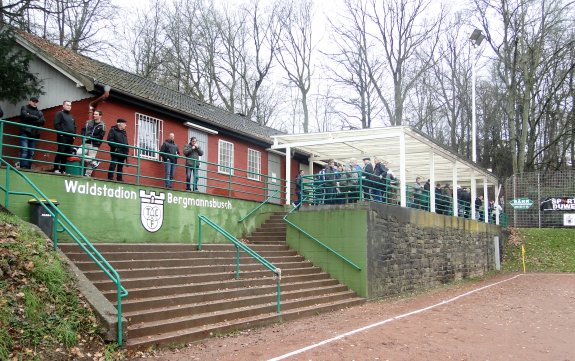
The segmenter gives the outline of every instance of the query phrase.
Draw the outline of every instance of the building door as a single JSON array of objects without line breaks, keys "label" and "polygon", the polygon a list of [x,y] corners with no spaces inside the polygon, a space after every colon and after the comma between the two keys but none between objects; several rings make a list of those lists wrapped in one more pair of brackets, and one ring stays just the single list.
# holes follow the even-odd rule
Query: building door
[{"label": "building door", "polygon": [[198,174],[198,188],[199,192],[206,193],[207,177],[207,164],[201,162],[207,162],[208,158],[208,138],[207,133],[204,133],[192,128],[188,128],[188,144],[191,137],[196,137],[198,141],[200,147],[203,152],[203,156],[200,157],[200,164]]},{"label": "building door", "polygon": [[[281,189],[281,182],[280,178],[281,174],[281,160],[280,156],[273,153],[268,153],[268,179],[267,183],[268,187],[268,197],[273,194],[277,191]],[[282,203],[283,194],[280,192],[270,200],[271,203],[280,204]]]}]

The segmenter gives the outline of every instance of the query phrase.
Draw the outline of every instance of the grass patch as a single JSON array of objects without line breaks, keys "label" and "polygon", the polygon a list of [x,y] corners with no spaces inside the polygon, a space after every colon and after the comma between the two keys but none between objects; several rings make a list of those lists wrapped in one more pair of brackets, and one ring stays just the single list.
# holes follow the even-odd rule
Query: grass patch
[{"label": "grass patch", "polygon": [[523,228],[510,230],[511,235],[506,245],[504,253],[504,261],[502,265],[505,271],[523,271],[523,267],[521,253],[521,244],[525,244],[525,258],[526,270],[529,272],[575,272],[575,229],[543,228],[544,229],[530,228]]},{"label": "grass patch", "polygon": [[112,354],[118,355],[113,349],[107,348],[99,336],[100,330],[91,309],[79,293],[72,277],[63,262],[52,248],[51,242],[33,228],[16,217],[0,212],[0,359],[35,360],[59,360],[70,359],[81,360],[91,354],[91,359],[110,359]]}]

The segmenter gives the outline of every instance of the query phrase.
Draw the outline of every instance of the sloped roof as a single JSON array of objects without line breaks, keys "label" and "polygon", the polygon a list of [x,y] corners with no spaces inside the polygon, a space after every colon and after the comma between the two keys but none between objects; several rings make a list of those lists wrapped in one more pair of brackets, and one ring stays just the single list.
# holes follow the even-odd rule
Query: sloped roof
[{"label": "sloped roof", "polygon": [[150,80],[115,67],[79,54],[31,34],[19,31],[18,38],[20,44],[45,61],[65,72],[81,83],[89,92],[94,90],[97,85],[109,85],[112,89],[110,93],[119,92],[167,109],[184,114],[207,123],[264,141],[270,144],[273,143],[271,136],[285,133],[270,127],[260,125],[243,116],[231,113],[223,109],[160,85]]}]

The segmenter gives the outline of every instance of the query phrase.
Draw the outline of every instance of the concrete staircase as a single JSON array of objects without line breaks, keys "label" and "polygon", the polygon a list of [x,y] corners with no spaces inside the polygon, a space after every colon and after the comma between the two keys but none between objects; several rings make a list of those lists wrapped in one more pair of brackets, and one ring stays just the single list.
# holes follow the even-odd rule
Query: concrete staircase
[{"label": "concrete staircase", "polygon": [[257,244],[285,245],[286,241],[286,223],[282,220],[286,213],[281,213],[277,212],[272,214],[262,225],[249,235],[245,237],[250,243]]},{"label": "concrete staircase", "polygon": [[[267,234],[278,217],[273,216],[257,236],[249,236],[250,241],[255,240],[249,246],[276,266],[282,269],[281,288],[281,315],[276,314],[276,281],[271,272],[243,253],[240,264],[240,279],[235,279],[235,249],[232,245],[208,244],[202,246],[202,251],[197,251],[196,245],[170,244],[96,244],[97,248],[118,272],[129,295],[123,302],[123,314],[128,320],[128,334],[126,346],[130,348],[142,348],[156,344],[176,344],[198,340],[235,331],[335,310],[364,303],[363,299],[285,246],[285,227],[283,235],[284,242],[276,242]],[[116,302],[115,286],[75,244],[60,244],[61,249],[112,303]]]}]

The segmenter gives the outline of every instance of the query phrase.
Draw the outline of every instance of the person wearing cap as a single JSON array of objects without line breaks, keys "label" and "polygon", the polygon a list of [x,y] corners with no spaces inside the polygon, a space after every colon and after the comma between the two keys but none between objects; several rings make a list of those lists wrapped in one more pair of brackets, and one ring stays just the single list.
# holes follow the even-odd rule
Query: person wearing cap
[{"label": "person wearing cap", "polygon": [[179,152],[179,148],[175,142],[175,134],[170,132],[169,138],[164,141],[160,148],[161,157],[164,162],[165,166],[165,184],[166,188],[172,188],[172,181],[174,176],[175,168],[177,163]]},{"label": "person wearing cap", "polygon": [[[186,190],[189,191],[198,191],[198,185],[197,187],[198,180],[199,158],[203,155],[203,151],[199,145],[196,137],[191,137],[190,142],[184,146],[183,154],[186,158]],[[193,177],[193,189],[192,186],[192,175]]]},{"label": "person wearing cap", "polygon": [[22,125],[20,128],[20,148],[19,157],[20,159],[16,166],[23,169],[31,169],[32,161],[36,148],[36,144],[40,136],[40,131],[36,128],[32,128],[32,126],[37,127],[42,127],[45,123],[45,119],[42,111],[37,108],[39,98],[33,95],[29,100],[28,104],[21,107],[21,112],[20,121]]},{"label": "person wearing cap", "polygon": [[65,100],[62,106],[62,110],[55,115],[54,122],[54,128],[58,131],[57,136],[57,153],[54,160],[55,166],[54,173],[61,174],[65,173],[68,158],[72,153],[72,145],[75,139],[76,129],[76,124],[75,119],[71,114],[72,104],[70,100]]},{"label": "person wearing cap", "polygon": [[111,152],[111,160],[108,172],[108,180],[114,180],[114,173],[117,172],[116,179],[121,182],[123,179],[123,166],[127,159],[129,149],[128,144],[128,139],[126,129],[126,120],[119,118],[116,125],[112,126],[108,134],[107,141],[109,144]]}]

